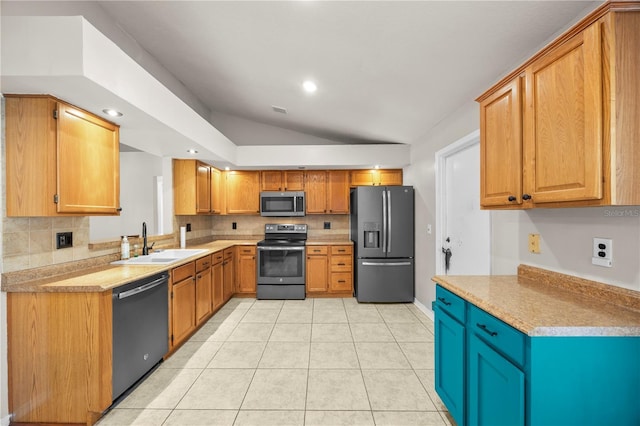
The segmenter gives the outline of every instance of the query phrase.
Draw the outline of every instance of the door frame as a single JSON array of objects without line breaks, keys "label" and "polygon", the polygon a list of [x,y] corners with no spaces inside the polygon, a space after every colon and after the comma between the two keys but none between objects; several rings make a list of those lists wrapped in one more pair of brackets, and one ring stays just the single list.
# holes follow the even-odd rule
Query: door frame
[{"label": "door frame", "polygon": [[[435,169],[436,203],[436,227],[435,250],[435,255],[436,275],[445,275],[444,261],[441,252],[445,238],[445,217],[446,207],[445,203],[446,171],[445,166],[447,158],[476,144],[480,144],[480,130],[478,129],[445,147],[439,150],[435,154]],[[492,241],[488,241],[489,247]],[[491,270],[491,264],[488,269]],[[488,225],[491,226],[491,221]]]}]

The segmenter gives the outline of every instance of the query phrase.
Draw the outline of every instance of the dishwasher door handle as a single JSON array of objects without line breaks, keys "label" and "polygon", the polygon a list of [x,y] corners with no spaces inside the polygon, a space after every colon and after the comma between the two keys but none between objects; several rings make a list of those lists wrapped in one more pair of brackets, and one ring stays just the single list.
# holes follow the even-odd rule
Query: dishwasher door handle
[{"label": "dishwasher door handle", "polygon": [[162,284],[168,279],[168,275],[163,275],[163,276],[151,282],[135,288],[130,290],[125,291],[118,294],[118,299],[124,299],[149,290]]}]

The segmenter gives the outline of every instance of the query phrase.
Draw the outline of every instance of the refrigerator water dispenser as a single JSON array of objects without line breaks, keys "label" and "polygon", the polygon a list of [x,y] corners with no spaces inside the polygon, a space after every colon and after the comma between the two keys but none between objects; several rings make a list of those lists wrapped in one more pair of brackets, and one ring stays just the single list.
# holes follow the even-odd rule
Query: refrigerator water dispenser
[{"label": "refrigerator water dispenser", "polygon": [[380,227],[379,223],[371,222],[366,222],[363,227],[364,229],[364,248],[380,248]]}]

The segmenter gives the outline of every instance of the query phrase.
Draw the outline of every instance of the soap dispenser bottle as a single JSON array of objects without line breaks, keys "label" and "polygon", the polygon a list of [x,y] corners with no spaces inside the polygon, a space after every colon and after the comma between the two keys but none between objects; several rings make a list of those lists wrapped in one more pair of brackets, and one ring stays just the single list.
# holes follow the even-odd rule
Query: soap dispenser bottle
[{"label": "soap dispenser bottle", "polygon": [[130,245],[127,236],[123,236],[122,238],[121,245],[121,256],[122,260],[126,260],[130,258]]}]

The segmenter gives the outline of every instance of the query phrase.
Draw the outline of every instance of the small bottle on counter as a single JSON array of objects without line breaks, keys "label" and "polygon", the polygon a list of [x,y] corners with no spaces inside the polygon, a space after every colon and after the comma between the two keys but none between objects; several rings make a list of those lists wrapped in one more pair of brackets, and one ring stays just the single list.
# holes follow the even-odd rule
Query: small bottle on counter
[{"label": "small bottle on counter", "polygon": [[133,247],[132,253],[132,257],[138,257],[138,244],[134,244]]},{"label": "small bottle on counter", "polygon": [[123,236],[122,238],[121,245],[121,256],[122,260],[126,260],[130,258],[130,247],[129,242],[127,236]]}]

